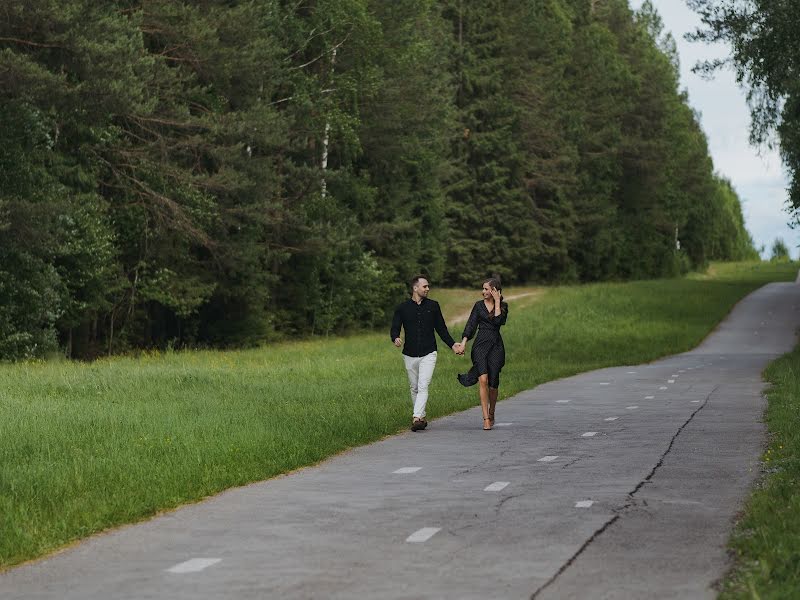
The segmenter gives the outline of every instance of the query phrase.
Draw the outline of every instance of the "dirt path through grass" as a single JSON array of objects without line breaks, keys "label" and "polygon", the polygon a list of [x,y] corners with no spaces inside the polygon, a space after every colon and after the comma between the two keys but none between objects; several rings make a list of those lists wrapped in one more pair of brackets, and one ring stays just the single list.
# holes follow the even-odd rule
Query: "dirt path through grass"
[{"label": "dirt path through grass", "polygon": [[[504,301],[511,302],[523,299],[530,299],[524,303],[520,304],[517,308],[528,306],[537,298],[542,296],[545,290],[540,289],[504,296]],[[456,315],[455,317],[450,318],[449,322],[454,324],[464,322],[468,319],[471,309]]]}]

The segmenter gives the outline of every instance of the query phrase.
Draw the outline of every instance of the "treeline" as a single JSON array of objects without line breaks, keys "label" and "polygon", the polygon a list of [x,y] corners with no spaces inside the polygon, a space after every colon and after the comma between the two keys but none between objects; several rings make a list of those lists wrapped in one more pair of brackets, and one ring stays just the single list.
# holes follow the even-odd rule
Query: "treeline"
[{"label": "treeline", "polygon": [[635,15],[624,0],[163,0],[5,0],[0,6],[0,357],[38,356],[59,348],[77,358],[133,348],[174,345],[243,345],[292,334],[320,334],[385,323],[385,310],[404,292],[404,279],[418,271],[428,273],[436,285],[473,285],[487,273],[501,273],[505,283],[668,277],[712,260],[756,257],[743,223],[739,200],[729,183],[715,175],[703,132],[678,85],[677,52],[649,2]]}]

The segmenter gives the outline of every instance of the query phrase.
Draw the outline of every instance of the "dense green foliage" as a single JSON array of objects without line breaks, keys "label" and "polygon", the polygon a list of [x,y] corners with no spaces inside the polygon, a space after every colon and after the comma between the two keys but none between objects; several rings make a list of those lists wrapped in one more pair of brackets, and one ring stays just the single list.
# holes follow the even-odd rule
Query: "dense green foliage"
[{"label": "dense green foliage", "polygon": [[[36,361],[0,365],[0,568],[26,560],[110,526],[134,521],[226,488],[277,475],[408,428],[411,408],[402,360],[384,332],[329,339],[279,343],[256,349],[229,351],[148,352],[136,357],[111,357],[92,362]],[[547,287],[530,304],[510,299],[512,319],[503,334],[511,360],[503,370],[502,398],[551,380],[602,367],[637,364],[694,347],[745,294],[771,280],[794,280],[798,263],[753,263],[712,265],[707,274],[662,280]],[[428,414],[431,418],[476,406],[476,390],[462,388],[453,377],[469,360],[443,351],[434,376]],[[434,297],[441,301],[447,316],[467,312],[478,292],[477,288]],[[483,435],[476,417],[475,435]]]},{"label": "dense green foliage", "polygon": [[679,88],[674,47],[649,3],[633,14],[624,0],[490,0],[478,3],[459,0],[207,0],[191,3],[168,0],[8,0],[0,5],[0,359],[42,355],[62,347],[68,356],[87,357],[138,347],[243,345],[297,333],[323,334],[386,322],[386,309],[403,294],[403,280],[422,270],[438,284],[472,284],[488,273],[499,272],[507,283],[645,278],[674,275],[713,259],[739,259],[754,256],[735,191],[714,174],[704,135]]},{"label": "dense green foliage", "polygon": [[790,176],[789,198],[794,223],[800,223],[800,82],[797,75],[800,65],[800,1],[794,0],[689,0],[689,4],[698,12],[707,28],[693,34],[695,39],[710,42],[726,42],[732,50],[731,59],[712,61],[701,65],[700,69],[710,73],[732,62],[739,82],[746,85],[752,117],[751,142],[772,145],[776,134],[784,161]]},{"label": "dense green foliage", "polygon": [[768,405],[765,419],[770,431],[770,443],[763,456],[764,480],[751,497],[730,543],[736,557],[736,565],[723,582],[721,598],[725,600],[742,599],[780,600],[800,597],[800,569],[797,564],[800,553],[800,521],[797,517],[800,506],[800,495],[797,490],[800,485],[800,346],[793,351],[771,364],[765,372],[765,377],[772,385],[767,391]]}]

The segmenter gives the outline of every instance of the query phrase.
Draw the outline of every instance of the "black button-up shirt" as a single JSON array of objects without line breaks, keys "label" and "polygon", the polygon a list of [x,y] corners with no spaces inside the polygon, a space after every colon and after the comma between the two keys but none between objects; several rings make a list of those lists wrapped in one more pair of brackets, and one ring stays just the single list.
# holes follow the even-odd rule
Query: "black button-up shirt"
[{"label": "black button-up shirt", "polygon": [[405,332],[405,342],[403,350],[403,354],[414,357],[424,356],[437,350],[434,329],[450,349],[455,343],[449,333],[438,303],[427,298],[423,298],[419,304],[410,299],[398,305],[395,311],[390,332],[392,342],[399,337],[401,325]]}]

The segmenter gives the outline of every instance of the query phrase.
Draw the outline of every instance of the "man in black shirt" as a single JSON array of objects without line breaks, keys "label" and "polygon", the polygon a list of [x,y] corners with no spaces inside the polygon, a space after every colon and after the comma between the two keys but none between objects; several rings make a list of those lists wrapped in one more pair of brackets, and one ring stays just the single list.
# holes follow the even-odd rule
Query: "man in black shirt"
[{"label": "man in black shirt", "polygon": [[[403,346],[403,356],[408,376],[413,406],[412,431],[422,430],[427,426],[426,415],[426,406],[428,398],[428,390],[436,362],[437,350],[434,332],[457,354],[463,354],[463,346],[452,339],[447,328],[438,303],[428,298],[430,284],[426,277],[419,275],[412,279],[412,298],[398,305],[395,311],[390,332],[391,339],[396,347]],[[405,333],[406,339],[404,345],[400,335],[401,325]]]}]

